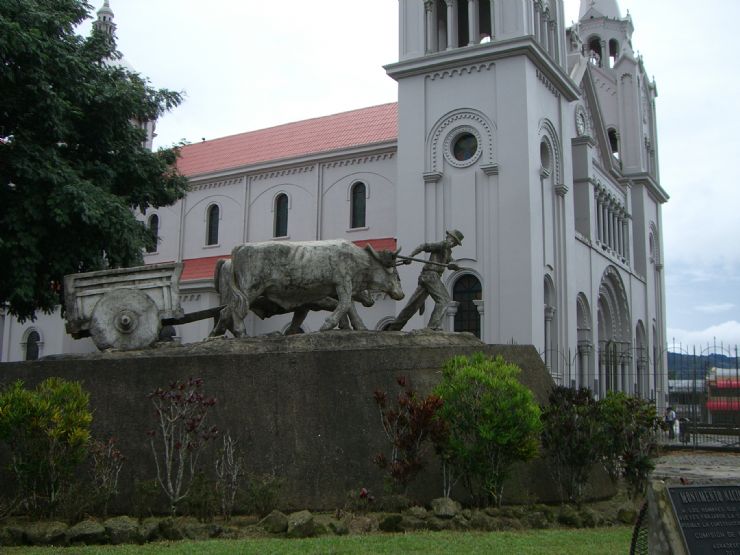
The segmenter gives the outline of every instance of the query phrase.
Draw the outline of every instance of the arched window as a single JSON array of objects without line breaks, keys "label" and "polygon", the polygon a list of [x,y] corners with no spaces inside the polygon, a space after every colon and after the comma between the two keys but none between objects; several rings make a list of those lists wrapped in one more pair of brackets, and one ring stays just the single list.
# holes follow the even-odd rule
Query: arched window
[{"label": "arched window", "polygon": [[208,208],[207,215],[207,230],[206,245],[217,245],[219,242],[219,230],[220,210],[217,204],[213,204]]},{"label": "arched window", "polygon": [[598,67],[602,67],[602,60],[603,56],[601,44],[601,39],[597,36],[591,38],[588,42],[587,51],[586,53],[590,63]]},{"label": "arched window", "polygon": [[41,339],[40,334],[35,330],[31,330],[26,337],[25,348],[25,360],[30,361],[34,360],[38,360],[40,352],[40,343]]},{"label": "arched window", "polygon": [[618,160],[620,159],[619,146],[619,136],[617,130],[614,128],[608,128],[608,135],[610,146],[611,152],[615,159]]},{"label": "arched window", "polygon": [[153,253],[157,251],[157,246],[159,235],[159,218],[157,214],[150,215],[148,222],[148,228],[151,234],[154,238],[154,244],[146,248],[147,253]]},{"label": "arched window", "polygon": [[288,234],[288,214],[289,200],[287,194],[281,193],[276,197],[275,202],[274,231],[274,237],[286,237]]},{"label": "arched window", "polygon": [[481,335],[480,316],[477,305],[472,301],[481,299],[482,289],[480,281],[473,275],[469,274],[464,274],[455,283],[453,287],[453,300],[459,303],[455,316],[454,325],[454,331],[459,332],[466,331],[472,333],[479,339]]},{"label": "arched window", "polygon": [[366,188],[365,184],[361,182],[356,182],[351,189],[351,217],[350,228],[362,228],[366,226]]},{"label": "arched window", "polygon": [[613,68],[615,65],[619,55],[619,45],[617,39],[611,39],[609,42],[610,67]]}]

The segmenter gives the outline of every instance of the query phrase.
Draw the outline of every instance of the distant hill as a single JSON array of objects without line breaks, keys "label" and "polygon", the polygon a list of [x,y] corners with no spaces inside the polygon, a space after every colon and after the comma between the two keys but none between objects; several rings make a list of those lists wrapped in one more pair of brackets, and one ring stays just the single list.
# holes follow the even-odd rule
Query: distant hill
[{"label": "distant hill", "polygon": [[679,353],[667,352],[669,379],[700,379],[704,378],[708,369],[712,367],[723,368],[739,368],[738,364],[740,363],[737,357],[730,357],[722,354],[694,355]]}]

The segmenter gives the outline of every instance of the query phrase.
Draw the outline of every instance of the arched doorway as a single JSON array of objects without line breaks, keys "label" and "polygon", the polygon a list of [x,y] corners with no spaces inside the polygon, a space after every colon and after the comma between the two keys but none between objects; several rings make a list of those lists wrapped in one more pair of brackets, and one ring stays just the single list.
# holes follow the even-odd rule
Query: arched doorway
[{"label": "arched doorway", "polygon": [[598,336],[599,340],[598,369],[598,383],[595,387],[595,392],[601,397],[609,391],[622,391],[630,394],[633,389],[630,378],[632,362],[632,352],[631,329],[629,311],[629,305],[624,284],[616,268],[609,266],[603,274],[599,290],[598,311]]},{"label": "arched doorway", "polygon": [[481,300],[482,292],[482,287],[480,282],[477,277],[471,274],[464,274],[457,279],[453,287],[453,300],[459,303],[454,320],[454,331],[459,332],[466,331],[474,334],[476,337],[481,338],[481,329],[480,314],[476,305],[473,301],[477,300]]}]

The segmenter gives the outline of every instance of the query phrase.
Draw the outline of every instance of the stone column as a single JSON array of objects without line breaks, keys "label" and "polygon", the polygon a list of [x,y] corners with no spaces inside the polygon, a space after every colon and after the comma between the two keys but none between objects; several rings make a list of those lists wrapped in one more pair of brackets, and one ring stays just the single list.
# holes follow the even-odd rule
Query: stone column
[{"label": "stone column", "polygon": [[540,8],[540,4],[539,0],[536,0],[534,4],[534,14],[533,18],[534,28],[533,30],[535,39],[538,43],[541,42],[541,23]]},{"label": "stone column", "polygon": [[480,43],[479,13],[478,0],[468,0],[468,27],[469,41],[468,45],[474,45]]},{"label": "stone column", "polygon": [[446,317],[447,323],[446,327],[448,331],[453,332],[455,331],[455,317],[460,303],[456,301],[452,301],[448,303],[446,311]]},{"label": "stone column", "polygon": [[426,53],[431,53],[436,51],[434,44],[434,39],[436,36],[436,22],[434,16],[434,9],[435,4],[434,0],[425,0],[424,4],[425,12],[426,39],[425,50]]},{"label": "stone column", "polygon": [[457,13],[457,0],[445,0],[447,7],[447,50],[451,50],[458,47]]},{"label": "stone column", "polygon": [[474,305],[475,305],[479,315],[480,329],[480,339],[485,341],[485,328],[484,324],[485,320],[484,317],[484,305],[485,301],[481,300],[473,300]]},{"label": "stone column", "polygon": [[498,0],[490,0],[489,4],[490,8],[490,19],[491,41],[493,41],[495,36],[495,20],[496,22],[495,13],[495,2]]},{"label": "stone column", "polygon": [[[545,363],[547,368],[551,375],[553,375],[553,365],[552,360],[553,356],[552,337],[552,324],[556,310],[552,305],[545,305],[545,329],[544,327],[545,334],[544,340],[545,356]],[[557,373],[557,368],[554,369]]]}]

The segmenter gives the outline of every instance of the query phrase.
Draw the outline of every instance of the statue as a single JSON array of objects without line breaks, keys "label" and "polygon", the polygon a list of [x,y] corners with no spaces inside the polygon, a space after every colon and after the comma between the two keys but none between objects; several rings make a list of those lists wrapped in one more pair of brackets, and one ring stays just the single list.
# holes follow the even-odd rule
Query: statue
[{"label": "statue", "polygon": [[434,243],[425,243],[414,249],[409,257],[398,256],[398,258],[410,262],[416,254],[423,252],[429,252],[430,256],[425,264],[419,277],[417,288],[410,298],[407,304],[387,329],[396,331],[401,330],[417,310],[423,315],[426,298],[430,295],[435,302],[435,306],[428,324],[427,328],[435,330],[442,330],[442,318],[451,299],[441,280],[441,276],[445,269],[457,270],[461,268],[452,262],[452,248],[461,245],[464,235],[458,230],[446,231],[446,238],[442,241]]}]

